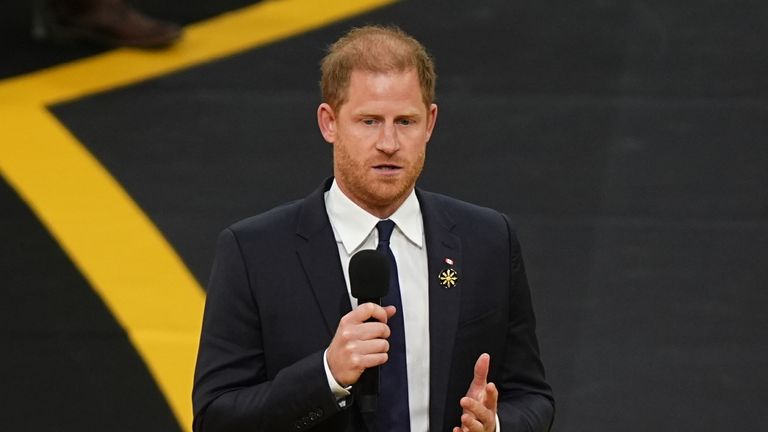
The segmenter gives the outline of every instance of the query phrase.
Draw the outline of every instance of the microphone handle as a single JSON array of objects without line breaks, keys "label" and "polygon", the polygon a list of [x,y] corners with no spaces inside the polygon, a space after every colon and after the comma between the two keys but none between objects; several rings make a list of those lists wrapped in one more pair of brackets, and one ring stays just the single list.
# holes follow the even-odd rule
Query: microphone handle
[{"label": "microphone handle", "polygon": [[[359,404],[361,412],[366,413],[375,413],[377,408],[380,376],[379,373],[379,367],[375,366],[367,369],[363,372],[356,386],[358,390],[356,395],[357,403]],[[381,304],[381,298],[358,298],[358,305],[370,302],[379,305]],[[374,322],[378,320],[373,318],[369,318],[366,322]]]}]

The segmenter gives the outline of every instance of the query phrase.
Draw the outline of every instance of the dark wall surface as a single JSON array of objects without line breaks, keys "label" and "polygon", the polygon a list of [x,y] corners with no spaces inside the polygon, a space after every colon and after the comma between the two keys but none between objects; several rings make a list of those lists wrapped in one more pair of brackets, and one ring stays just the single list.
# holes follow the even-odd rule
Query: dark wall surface
[{"label": "dark wall surface", "polygon": [[[705,431],[762,430],[768,427],[768,375],[763,368],[768,354],[768,293],[768,59],[764,46],[768,36],[768,5],[757,1],[590,1],[405,2],[275,44],[133,86],[53,107],[53,112],[99,158],[164,233],[202,284],[207,279],[216,233],[232,222],[310,193],[331,171],[330,149],[316,129],[318,62],[326,45],[352,25],[393,22],[423,41],[437,59],[439,119],[420,186],[504,211],[512,217],[521,238],[538,317],[542,353],[557,400],[556,431]],[[2,188],[5,290],[13,295],[1,308],[0,322],[10,354],[0,361],[0,370],[18,375],[14,385],[40,389],[63,375],[73,383],[45,394],[62,412],[96,402],[114,411],[109,430],[175,430],[171,415],[127,340],[82,278],[8,186]],[[0,66],[5,77],[81,54],[51,54],[52,47],[10,43],[20,61]],[[215,13],[200,1],[158,5],[144,0],[144,9],[185,23]],[[46,313],[45,301],[60,303],[62,297],[94,317],[77,323],[77,337],[69,344],[66,315]],[[98,415],[90,425],[66,418],[51,430],[85,430],[107,426]],[[3,406],[19,413],[33,412],[28,398],[4,395]],[[141,426],[123,420],[125,405],[142,411]],[[121,359],[109,367],[87,366],[106,352]],[[20,26],[20,18],[4,16],[4,33]],[[39,430],[53,422],[38,417],[38,427],[8,430]],[[58,378],[47,365],[55,356]],[[82,391],[65,390],[84,381]],[[116,387],[129,396],[109,394]]]}]

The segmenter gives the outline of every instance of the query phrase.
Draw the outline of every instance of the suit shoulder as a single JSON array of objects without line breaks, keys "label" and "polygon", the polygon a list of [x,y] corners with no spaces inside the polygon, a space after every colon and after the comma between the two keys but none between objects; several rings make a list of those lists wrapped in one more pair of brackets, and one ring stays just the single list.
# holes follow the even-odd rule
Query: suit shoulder
[{"label": "suit shoulder", "polygon": [[421,191],[421,195],[427,202],[435,207],[440,209],[450,216],[456,218],[456,221],[470,221],[474,220],[492,223],[501,223],[505,217],[502,213],[494,209],[464,201],[445,195],[433,192]]},{"label": "suit shoulder", "polygon": [[509,217],[498,210],[478,205],[440,194],[429,192],[420,191],[425,207],[430,208],[430,213],[444,215],[437,219],[446,221],[456,233],[474,241],[486,242],[491,245],[501,242],[517,243],[517,234]]},{"label": "suit shoulder", "polygon": [[264,212],[241,220],[230,225],[227,229],[231,231],[238,237],[245,236],[247,237],[253,234],[263,235],[273,233],[294,232],[297,222],[303,200],[296,200],[284,204]]}]

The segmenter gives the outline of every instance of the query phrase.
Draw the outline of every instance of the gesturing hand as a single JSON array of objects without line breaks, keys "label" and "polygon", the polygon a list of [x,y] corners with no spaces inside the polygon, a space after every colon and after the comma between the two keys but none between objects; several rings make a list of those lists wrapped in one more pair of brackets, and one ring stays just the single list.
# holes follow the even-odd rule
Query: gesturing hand
[{"label": "gesturing hand", "polygon": [[474,376],[465,397],[460,400],[460,404],[463,409],[463,413],[461,417],[461,427],[454,427],[453,432],[493,432],[496,427],[496,415],[497,409],[498,391],[495,384],[486,382],[489,368],[490,358],[489,354],[482,354],[478,359],[474,368]]},{"label": "gesturing hand", "polygon": [[[390,334],[390,330],[386,323],[396,312],[395,307],[391,306],[384,307],[371,303],[364,303],[342,317],[333,339],[326,353],[329,368],[335,380],[343,387],[356,383],[364,370],[385,363],[388,358],[389,343],[386,339]],[[374,318],[375,322],[365,322],[370,318]]]}]

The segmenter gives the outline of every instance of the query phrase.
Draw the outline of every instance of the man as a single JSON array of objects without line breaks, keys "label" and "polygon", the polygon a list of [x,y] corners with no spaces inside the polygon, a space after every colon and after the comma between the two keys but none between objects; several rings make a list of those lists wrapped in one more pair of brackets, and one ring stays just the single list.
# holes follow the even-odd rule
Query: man
[{"label": "man", "polygon": [[[366,27],[352,30],[333,45],[323,61],[321,85],[324,101],[316,111],[321,134],[333,147],[334,177],[305,199],[234,224],[220,235],[209,287],[193,396],[196,431],[273,431],[296,430],[329,431],[546,431],[553,418],[553,399],[539,359],[533,311],[519,247],[506,215],[414,188],[438,114],[434,101],[435,73],[431,59],[417,41],[395,28]],[[377,248],[390,258],[395,274],[382,307],[368,302],[358,306],[349,293],[348,261],[357,251]],[[356,401],[357,384],[364,370],[380,366],[381,380],[378,408],[372,413]]]}]

